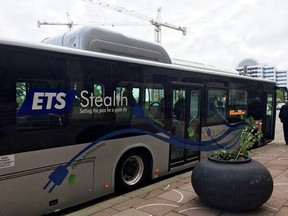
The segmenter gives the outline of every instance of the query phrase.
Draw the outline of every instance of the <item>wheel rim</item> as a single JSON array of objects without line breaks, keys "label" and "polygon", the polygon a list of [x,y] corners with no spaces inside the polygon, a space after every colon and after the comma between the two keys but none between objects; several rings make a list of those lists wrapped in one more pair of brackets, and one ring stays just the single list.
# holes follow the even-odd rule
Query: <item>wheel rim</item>
[{"label": "wheel rim", "polygon": [[122,169],[122,173],[121,171],[123,181],[128,185],[132,186],[138,183],[143,175],[144,169],[144,165],[143,161],[140,157],[135,155],[128,158],[127,159],[124,163]]}]

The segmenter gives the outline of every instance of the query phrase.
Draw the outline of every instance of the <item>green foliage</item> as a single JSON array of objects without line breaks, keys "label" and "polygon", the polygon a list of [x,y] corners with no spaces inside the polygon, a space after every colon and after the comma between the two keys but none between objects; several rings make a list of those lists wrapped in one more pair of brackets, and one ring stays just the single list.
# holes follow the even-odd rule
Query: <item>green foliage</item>
[{"label": "green foliage", "polygon": [[233,150],[229,151],[223,149],[221,150],[215,151],[212,156],[213,159],[220,160],[234,160],[236,156],[234,151]]},{"label": "green foliage", "polygon": [[280,90],[276,90],[277,100],[277,102],[285,102],[287,98],[287,90],[285,89],[278,89]]},{"label": "green foliage", "polygon": [[263,135],[261,131],[258,128],[253,118],[254,117],[251,117],[246,119],[246,125],[241,134],[239,144],[235,150],[228,151],[224,150],[215,151],[211,157],[214,159],[221,160],[241,160],[243,155],[244,156],[248,156],[249,152],[248,151],[252,146],[260,141]]}]

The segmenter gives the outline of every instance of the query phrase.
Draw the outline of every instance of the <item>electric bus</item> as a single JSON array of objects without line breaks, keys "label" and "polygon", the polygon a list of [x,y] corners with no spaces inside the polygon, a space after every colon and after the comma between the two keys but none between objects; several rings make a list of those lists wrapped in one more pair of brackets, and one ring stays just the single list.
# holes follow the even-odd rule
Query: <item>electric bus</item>
[{"label": "electric bus", "polygon": [[[137,188],[150,180],[183,170],[192,168],[199,159],[218,149],[232,149],[237,143],[246,118],[252,116],[258,123],[263,135],[262,142],[258,145],[264,145],[274,139],[276,88],[275,82],[250,78],[220,68],[196,64],[173,63],[168,54],[160,45],[127,38],[121,35],[94,27],[85,27],[57,38],[50,44],[0,40],[0,211],[0,215],[38,215],[50,213],[92,200],[115,192]],[[96,39],[99,34],[104,37]]]}]

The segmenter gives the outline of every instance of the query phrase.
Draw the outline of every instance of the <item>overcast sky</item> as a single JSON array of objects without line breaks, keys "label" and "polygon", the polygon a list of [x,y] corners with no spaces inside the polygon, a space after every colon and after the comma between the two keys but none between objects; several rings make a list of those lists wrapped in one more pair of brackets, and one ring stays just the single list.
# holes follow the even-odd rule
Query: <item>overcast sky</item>
[{"label": "overcast sky", "polygon": [[[157,7],[162,7],[161,21],[170,23],[177,26],[187,27],[187,35],[183,37],[182,32],[162,27],[162,44],[172,58],[181,59],[224,67],[235,68],[239,62],[246,58],[253,58],[262,63],[276,66],[280,69],[288,70],[288,0],[180,0],[176,1],[166,0],[156,0],[152,1],[142,0],[105,0],[104,2],[119,6],[156,19]],[[0,37],[10,38],[36,42],[40,42],[42,39],[63,33],[69,29],[65,26],[45,26],[37,27],[37,20],[49,22],[67,22],[66,11],[70,14],[71,20],[77,24],[88,25],[94,22],[104,22],[107,26],[102,27],[114,30],[128,36],[150,41],[154,41],[154,26],[140,19],[94,5],[81,0],[0,0]],[[74,29],[79,27],[74,25]]]}]

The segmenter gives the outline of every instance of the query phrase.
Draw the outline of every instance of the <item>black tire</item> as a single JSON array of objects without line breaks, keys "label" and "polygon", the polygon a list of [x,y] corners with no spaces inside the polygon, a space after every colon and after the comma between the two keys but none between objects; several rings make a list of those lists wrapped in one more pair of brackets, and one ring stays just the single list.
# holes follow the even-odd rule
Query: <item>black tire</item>
[{"label": "black tire", "polygon": [[116,192],[120,192],[120,193],[129,191],[139,187],[146,183],[149,177],[150,168],[149,164],[149,160],[148,155],[144,153],[139,151],[130,151],[128,152],[122,156],[118,163],[116,170],[115,176]]}]

